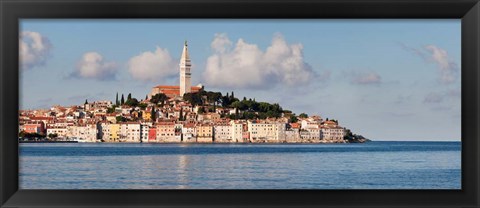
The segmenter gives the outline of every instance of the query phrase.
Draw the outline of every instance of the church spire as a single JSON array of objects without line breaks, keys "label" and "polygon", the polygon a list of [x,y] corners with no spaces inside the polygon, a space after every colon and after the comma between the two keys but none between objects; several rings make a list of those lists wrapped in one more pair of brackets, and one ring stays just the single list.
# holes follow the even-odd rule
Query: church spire
[{"label": "church spire", "polygon": [[187,41],[185,39],[184,46],[180,61],[180,96],[182,96],[182,98],[185,93],[187,93],[191,92],[191,63],[188,51]]},{"label": "church spire", "polygon": [[189,59],[188,49],[187,40],[185,40],[184,46],[181,58],[181,61],[185,61]]}]

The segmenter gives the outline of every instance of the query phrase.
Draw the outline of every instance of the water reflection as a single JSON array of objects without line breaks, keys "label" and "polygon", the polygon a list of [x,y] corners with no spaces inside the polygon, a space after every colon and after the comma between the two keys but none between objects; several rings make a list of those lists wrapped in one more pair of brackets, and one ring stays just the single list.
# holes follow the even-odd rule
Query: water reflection
[{"label": "water reflection", "polygon": [[[455,150],[459,144],[448,144],[433,151],[431,145],[407,144],[386,147],[377,147],[381,149],[394,149],[394,151],[369,151],[372,147],[367,145],[363,147],[364,151],[360,151],[358,145],[349,145],[328,146],[333,151],[316,151],[315,148],[325,149],[325,145],[284,145],[268,146],[260,145],[224,146],[170,145],[163,146],[155,145],[140,145],[136,144],[115,146],[111,145],[94,144],[75,146],[62,145],[58,147],[54,145],[41,146],[35,145],[21,146],[20,163],[20,188],[25,189],[211,189],[343,189],[347,188],[360,189],[456,189],[460,188],[460,162],[461,155],[459,150]],[[58,152],[51,156],[44,152]],[[280,147],[281,151],[271,151]],[[430,151],[421,151],[423,147]],[[162,152],[157,154],[151,152]]]}]

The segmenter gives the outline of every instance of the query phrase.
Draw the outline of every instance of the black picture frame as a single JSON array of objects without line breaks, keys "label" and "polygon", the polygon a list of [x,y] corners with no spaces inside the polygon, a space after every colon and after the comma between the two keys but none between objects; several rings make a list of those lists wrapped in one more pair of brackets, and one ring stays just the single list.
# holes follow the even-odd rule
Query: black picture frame
[{"label": "black picture frame", "polygon": [[[146,0],[139,1],[131,0],[116,1],[99,0],[0,0],[1,24],[0,93],[0,207],[174,207],[339,207],[479,207],[480,183],[479,100],[480,16],[480,5],[477,0],[299,0]],[[280,18],[284,19],[321,18],[405,18],[410,19],[457,18],[462,20],[461,94],[462,148],[462,190],[456,190],[167,190],[18,190],[18,144],[17,140],[19,96],[18,50],[19,22],[21,18],[195,18],[244,18],[249,19]]]}]

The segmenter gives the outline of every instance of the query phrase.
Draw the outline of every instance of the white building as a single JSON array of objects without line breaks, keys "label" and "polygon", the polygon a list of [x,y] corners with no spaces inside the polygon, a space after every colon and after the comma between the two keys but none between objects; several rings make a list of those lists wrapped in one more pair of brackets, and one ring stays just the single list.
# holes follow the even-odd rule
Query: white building
[{"label": "white building", "polygon": [[57,127],[59,128],[53,127],[55,128],[47,128],[46,134],[47,136],[51,134],[57,134],[57,137],[63,138],[67,137],[68,131],[69,130],[65,127]]},{"label": "white building", "polygon": [[136,122],[122,122],[124,123],[120,123],[120,133],[119,137],[120,141],[125,142],[140,142],[141,136],[141,127],[140,123]]},{"label": "white building", "polygon": [[230,121],[230,125],[232,130],[231,133],[231,137],[233,142],[237,142],[242,143],[247,141],[244,141],[242,135],[243,137],[243,128],[244,124],[240,122],[232,121]]},{"label": "white building", "polygon": [[106,122],[101,122],[98,128],[99,135],[99,139],[103,140],[104,141],[109,142],[110,140],[110,126],[109,128],[110,123],[108,121]]},{"label": "white building", "polygon": [[67,133],[67,137],[75,141],[82,142],[96,142],[97,138],[97,129],[95,124],[87,124],[89,125],[85,125],[71,126],[67,127],[68,132]]},{"label": "white building", "polygon": [[[285,134],[285,128],[280,126],[276,123],[257,122],[253,121],[248,121],[247,126],[248,124],[248,130],[250,133],[250,140],[253,142],[279,142],[279,136]],[[278,131],[283,131],[283,133],[282,133]]]},{"label": "white building", "polygon": [[346,132],[344,128],[337,126],[333,127],[327,126],[322,126],[321,129],[321,140],[325,142],[342,142],[344,141],[344,137],[346,134]]},{"label": "white building", "polygon": [[188,123],[182,126],[182,135],[183,141],[181,142],[196,142],[196,131],[195,124],[191,123]]},{"label": "white building", "polygon": [[310,118],[308,118],[301,121],[301,128],[303,129],[318,128],[318,124],[319,126],[320,124],[318,120],[314,120]]},{"label": "white building", "polygon": [[232,137],[232,129],[229,123],[218,123],[213,125],[214,134],[213,142],[225,143],[230,142],[235,142]]}]

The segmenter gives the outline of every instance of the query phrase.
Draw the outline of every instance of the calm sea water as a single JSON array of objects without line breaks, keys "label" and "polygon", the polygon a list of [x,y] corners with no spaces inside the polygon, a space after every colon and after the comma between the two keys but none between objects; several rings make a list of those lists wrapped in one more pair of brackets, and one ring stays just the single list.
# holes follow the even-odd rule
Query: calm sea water
[{"label": "calm sea water", "polygon": [[20,144],[20,189],[27,189],[461,189],[461,142],[370,142],[362,144],[150,144],[124,144],[88,143],[64,144]]}]

